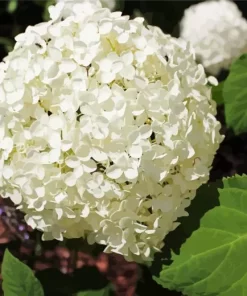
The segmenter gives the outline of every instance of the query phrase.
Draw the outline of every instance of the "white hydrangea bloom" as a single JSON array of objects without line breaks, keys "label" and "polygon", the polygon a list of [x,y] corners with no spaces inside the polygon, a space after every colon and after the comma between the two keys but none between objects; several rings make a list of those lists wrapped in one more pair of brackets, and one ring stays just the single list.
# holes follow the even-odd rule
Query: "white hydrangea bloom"
[{"label": "white hydrangea bloom", "polygon": [[207,1],[197,4],[191,6],[185,10],[183,18],[180,25],[180,36],[185,40],[190,42],[194,48],[198,59],[209,73],[216,75],[220,72],[221,69],[228,69],[234,59],[238,58],[243,53],[247,51],[247,22],[243,17],[236,4],[227,0],[217,0],[215,1]]},{"label": "white hydrangea bloom", "polygon": [[115,9],[116,5],[116,0],[58,0],[55,2],[59,3],[57,2],[64,2],[77,3],[75,2],[80,3],[85,2],[96,3],[94,4],[98,5],[100,4],[103,8],[107,8],[111,10],[112,12]]},{"label": "white hydrangea bloom", "polygon": [[202,66],[196,64],[193,51],[186,43],[165,35],[156,27],[144,27],[142,17],[131,20],[119,12],[113,13],[89,3],[75,4],[68,8],[67,4],[60,3],[50,8],[51,21],[27,28],[26,32],[17,36],[15,48],[0,65],[0,194],[11,199],[26,214],[25,218],[29,225],[44,232],[43,239],[56,239],[86,237],[90,243],[106,244],[105,251],[123,254],[127,260],[146,261],[152,260],[154,252],[162,249],[164,237],[178,225],[177,218],[187,214],[185,209],[193,198],[198,187],[207,181],[211,164],[222,137],[219,132],[220,124],[214,116],[216,112],[215,104],[211,99],[211,91]]}]

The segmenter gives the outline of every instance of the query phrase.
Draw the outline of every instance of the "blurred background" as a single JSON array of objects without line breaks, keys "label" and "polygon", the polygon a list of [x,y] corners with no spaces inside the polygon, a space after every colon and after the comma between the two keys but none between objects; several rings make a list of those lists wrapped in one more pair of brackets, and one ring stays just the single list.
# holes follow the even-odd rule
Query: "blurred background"
[{"label": "blurred background", "polygon": [[[122,296],[147,295],[180,295],[180,294],[163,290],[157,284],[152,281],[152,277],[147,268],[126,262],[121,256],[104,254],[101,247],[96,246],[89,256],[89,248],[85,242],[80,243],[81,249],[74,248],[79,245],[77,240],[72,240],[67,243],[54,241],[46,242],[41,242],[41,234],[28,228],[23,219],[23,215],[14,209],[13,205],[8,201],[0,198],[0,263],[5,249],[9,248],[12,253],[32,268],[41,282],[46,284],[45,291],[47,296],[71,296],[78,287],[82,289],[99,288],[109,282],[113,284],[117,295]],[[25,30],[28,25],[34,25],[48,19],[47,6],[54,4],[54,0],[12,0],[6,1],[0,0],[0,61],[11,50],[14,44],[14,37]],[[117,1],[117,6],[123,13],[132,16],[143,16],[148,24],[158,26],[166,33],[179,37],[179,22],[183,15],[184,10],[191,5],[203,1],[169,1],[165,0],[153,1],[142,0],[138,1],[126,0]],[[235,173],[247,173],[247,135],[234,136],[231,130],[227,130],[224,123],[224,108],[218,107],[218,118],[222,123],[222,132],[227,135],[215,159],[211,175],[211,180],[215,180],[224,176],[229,176]],[[234,1],[242,12],[244,17],[247,18],[247,1]],[[221,73],[220,77],[225,77],[228,73]]]}]

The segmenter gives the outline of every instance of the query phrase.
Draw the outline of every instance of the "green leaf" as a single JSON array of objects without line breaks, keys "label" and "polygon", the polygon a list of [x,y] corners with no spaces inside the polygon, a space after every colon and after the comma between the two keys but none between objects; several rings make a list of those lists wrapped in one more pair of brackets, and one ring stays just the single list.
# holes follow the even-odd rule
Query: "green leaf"
[{"label": "green leaf", "polygon": [[[173,254],[172,257],[173,263],[169,266],[164,266],[158,278],[153,278],[162,286],[171,290],[176,290],[181,292],[185,295],[195,296],[199,295],[210,296],[247,296],[247,258],[246,254],[247,246],[247,175],[242,176],[236,176],[223,180],[223,188],[219,190],[219,200],[220,204],[206,213],[200,221],[200,226],[182,246],[179,255]],[[196,197],[200,200],[200,195]]]},{"label": "green leaf", "polygon": [[226,121],[228,127],[232,128],[236,135],[247,131],[247,115],[246,111],[247,107],[247,54],[243,54],[237,61],[233,63],[230,69],[230,73],[225,81],[223,89],[223,95],[225,107],[225,111]]},{"label": "green leaf", "polygon": [[27,266],[21,262],[16,258],[6,249],[4,256],[2,266],[2,271],[3,283],[2,285],[5,296],[44,296],[44,292],[40,283],[35,277],[32,270]]},{"label": "green leaf", "polygon": [[13,13],[16,11],[18,4],[18,0],[9,0],[9,2],[7,8],[8,13],[12,14]]},{"label": "green leaf", "polygon": [[212,98],[215,102],[216,100],[217,105],[222,105],[224,102],[223,95],[222,91],[223,92],[224,81],[220,82],[217,86],[212,86]]},{"label": "green leaf", "polygon": [[110,294],[111,289],[110,285],[105,288],[100,290],[94,290],[82,291],[76,294],[76,296],[109,296]]}]

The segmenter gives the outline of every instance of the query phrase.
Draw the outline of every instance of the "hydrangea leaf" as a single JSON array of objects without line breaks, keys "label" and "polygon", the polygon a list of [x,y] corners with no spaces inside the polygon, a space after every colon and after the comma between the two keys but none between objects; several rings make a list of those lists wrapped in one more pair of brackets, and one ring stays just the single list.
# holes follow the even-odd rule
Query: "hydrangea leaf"
[{"label": "hydrangea leaf", "polygon": [[247,75],[247,54],[243,54],[237,61],[232,64],[229,75],[226,80],[224,84],[223,91],[223,95],[225,106],[225,110],[226,122],[228,127],[232,128],[236,135],[247,131],[247,117],[246,113],[247,103],[247,87],[246,83]]},{"label": "hydrangea leaf", "polygon": [[2,288],[3,286],[4,295],[9,296],[19,296],[23,295],[28,296],[45,296],[41,285],[37,278],[34,275],[32,270],[27,266],[21,262],[16,258],[6,249],[4,256],[2,266],[2,273],[3,281]]},{"label": "hydrangea leaf", "polygon": [[173,263],[169,266],[163,266],[159,277],[154,279],[164,287],[173,290],[181,291],[184,295],[225,296],[243,296],[247,295],[247,259],[246,255],[247,243],[247,175],[237,176],[223,180],[223,188],[219,190],[219,200],[220,204],[206,213],[202,218],[200,222],[200,226],[182,246],[179,255],[173,254],[172,257]]},{"label": "hydrangea leaf", "polygon": [[212,86],[212,98],[217,104],[218,105],[222,105],[224,102],[222,91],[223,91],[224,81],[220,82],[217,86]]}]

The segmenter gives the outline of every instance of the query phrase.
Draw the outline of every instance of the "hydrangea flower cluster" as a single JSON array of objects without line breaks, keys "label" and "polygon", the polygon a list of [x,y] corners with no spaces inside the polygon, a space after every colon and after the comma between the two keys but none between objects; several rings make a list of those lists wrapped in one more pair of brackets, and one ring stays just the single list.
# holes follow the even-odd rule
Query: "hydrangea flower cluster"
[{"label": "hydrangea flower cluster", "polygon": [[98,8],[95,4],[83,2],[74,4],[59,3],[50,7],[51,21],[28,27],[26,32],[17,36],[15,48],[0,65],[0,195],[8,197],[26,214],[25,218],[29,226],[44,231],[43,240],[86,237],[88,242],[106,245],[105,252],[115,252],[123,255],[127,260],[146,261],[152,260],[154,252],[158,251],[164,246],[163,239],[168,233],[176,228],[178,217],[187,215],[185,210],[195,195],[197,188],[208,180],[210,167],[222,137],[219,132],[221,124],[215,119],[216,107],[211,98],[211,91],[202,66],[196,64],[193,50],[185,43],[165,34],[157,27],[145,27],[143,18],[130,19],[119,12],[111,13],[109,9]]},{"label": "hydrangea flower cluster", "polygon": [[180,36],[185,40],[190,42],[194,48],[198,59],[203,65],[207,71],[213,75],[217,75],[221,69],[228,69],[234,59],[238,58],[243,53],[247,51],[247,21],[242,17],[242,13],[234,2],[226,0],[217,0],[215,1],[207,1],[197,4],[191,6],[185,10],[183,18],[180,25]]},{"label": "hydrangea flower cluster", "polygon": [[57,4],[59,2],[69,2],[76,3],[76,2],[78,3],[85,2],[87,1],[92,3],[94,2],[99,3],[100,1],[101,6],[104,8],[109,8],[112,12],[116,7],[116,0],[57,0]]}]

